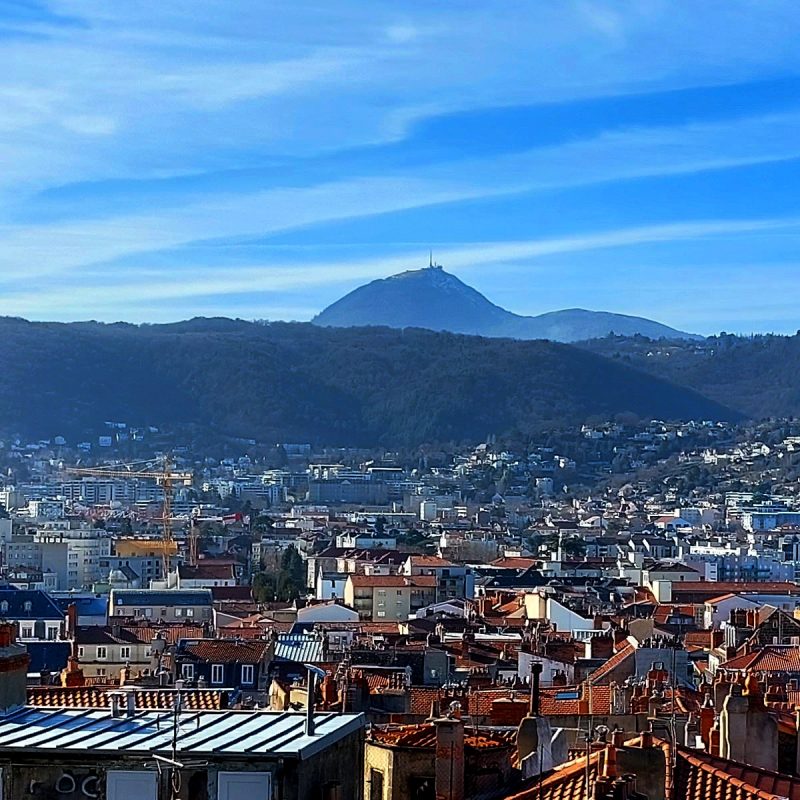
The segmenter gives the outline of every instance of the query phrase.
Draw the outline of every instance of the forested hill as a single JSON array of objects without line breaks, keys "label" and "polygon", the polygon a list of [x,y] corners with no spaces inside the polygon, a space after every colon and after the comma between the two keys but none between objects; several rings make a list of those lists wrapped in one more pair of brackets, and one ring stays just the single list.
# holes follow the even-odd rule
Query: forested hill
[{"label": "forested hill", "polygon": [[78,434],[111,419],[137,424],[197,423],[223,433],[267,441],[306,440],[327,444],[412,445],[427,441],[477,441],[489,433],[526,432],[550,423],[580,422],[589,417],[631,412],[642,417],[733,419],[737,413],[696,393],[620,363],[574,347],[549,342],[490,339],[419,330],[323,328],[309,324],[287,323],[262,324],[226,319],[197,319],[177,324],[152,326],[38,323],[4,317],[0,323],[5,358],[0,391],[0,428],[38,436]]},{"label": "forested hill", "polygon": [[609,337],[581,343],[581,347],[620,363],[661,376],[673,382],[695,390],[710,398],[754,418],[799,416],[800,412],[800,334],[792,336],[760,335],[749,337],[722,334],[699,342],[673,341],[653,341],[643,337]]}]

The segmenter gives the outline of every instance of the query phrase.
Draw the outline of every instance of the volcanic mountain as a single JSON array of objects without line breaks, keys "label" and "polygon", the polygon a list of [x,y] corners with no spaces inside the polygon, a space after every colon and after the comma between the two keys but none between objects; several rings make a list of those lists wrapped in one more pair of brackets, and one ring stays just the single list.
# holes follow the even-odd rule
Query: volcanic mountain
[{"label": "volcanic mountain", "polygon": [[316,325],[332,327],[384,326],[394,328],[419,328],[490,337],[502,337],[528,340],[541,339],[562,342],[574,342],[604,337],[612,333],[624,336],[642,335],[652,339],[699,339],[703,338],[645,318],[607,312],[581,309],[566,309],[533,316],[517,315],[494,304],[479,292],[439,266],[408,271],[361,286],[330,305],[312,320]]}]

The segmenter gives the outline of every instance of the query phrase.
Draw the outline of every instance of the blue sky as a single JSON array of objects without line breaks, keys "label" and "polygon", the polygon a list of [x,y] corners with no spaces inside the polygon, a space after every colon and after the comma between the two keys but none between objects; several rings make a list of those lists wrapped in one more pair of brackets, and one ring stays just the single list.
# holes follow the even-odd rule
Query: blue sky
[{"label": "blue sky", "polygon": [[794,333],[800,324],[800,9],[795,0],[611,0],[402,2],[190,0],[0,0],[0,313],[38,319],[160,322],[202,315],[304,320],[364,281],[426,265],[430,247],[439,263],[504,307],[527,315],[571,306],[639,314],[699,333],[770,331]]}]

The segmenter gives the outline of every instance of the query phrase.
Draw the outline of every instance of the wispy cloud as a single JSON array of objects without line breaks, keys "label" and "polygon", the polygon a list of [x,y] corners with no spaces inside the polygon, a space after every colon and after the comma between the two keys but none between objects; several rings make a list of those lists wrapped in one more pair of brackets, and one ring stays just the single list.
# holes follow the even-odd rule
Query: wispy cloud
[{"label": "wispy cloud", "polygon": [[[741,120],[727,125],[691,125],[678,128],[623,131],[584,141],[512,155],[418,169],[416,177],[397,175],[359,178],[297,189],[273,189],[164,206],[155,212],[43,225],[8,225],[0,227],[4,242],[0,250],[0,286],[20,279],[78,270],[100,263],[111,263],[138,254],[167,250],[216,238],[257,237],[305,226],[432,205],[509,194],[655,175],[676,174],[800,157],[800,114]],[[109,275],[125,271],[123,267],[109,267]]]},{"label": "wispy cloud", "polygon": [[[78,280],[74,297],[65,297],[60,282],[50,290],[12,294],[4,302],[6,313],[23,315],[34,305],[40,318],[59,313],[79,318],[88,316],[111,320],[122,306],[133,321],[146,321],[153,313],[153,304],[213,297],[216,309],[225,309],[225,296],[260,296],[260,303],[249,306],[257,311],[252,317],[283,316],[286,306],[281,311],[265,297],[310,290],[323,286],[385,277],[405,268],[419,258],[419,252],[409,249],[379,258],[292,262],[279,258],[263,264],[223,268],[198,264],[158,277],[151,270],[129,269],[112,285],[98,284],[93,274]],[[516,264],[539,275],[547,271],[547,266],[537,266],[536,260],[559,254],[587,253],[673,242],[766,233],[789,232],[800,236],[799,218],[712,220],[627,228],[592,234],[549,239],[443,247],[436,253],[451,269],[469,280],[480,272],[497,265]],[[321,309],[307,306],[293,306],[290,318],[307,319]],[[176,319],[174,311],[168,311],[163,319]],[[246,313],[239,306],[238,315]]]},{"label": "wispy cloud", "polygon": [[[203,267],[210,246],[440,205],[656,177],[692,175],[800,158],[800,108],[623,125],[611,116],[588,134],[577,117],[555,144],[486,152],[454,135],[450,153],[428,147],[420,123],[452,113],[514,104],[566,104],[581,99],[726,83],[800,72],[800,13],[792,0],[532,3],[511,13],[501,0],[476,4],[280,0],[266,9],[259,0],[164,0],[155,4],[55,0],[9,19],[0,8],[0,289],[4,312],[34,316],[116,316],[114,304],[145,310],[155,300],[230,297],[230,313],[258,306],[245,299],[249,291],[266,295],[370,278],[407,265],[409,251],[344,262],[324,255],[312,263],[293,262],[272,251],[267,259]],[[570,235],[530,240],[530,226],[502,232],[508,242],[481,244],[478,230],[440,256],[458,269],[699,236],[719,236],[725,231],[770,231],[781,222],[772,207],[753,220],[725,220],[725,208],[713,222],[676,222],[669,226],[626,225],[626,209],[620,207],[611,231],[576,225]],[[266,177],[241,189],[210,177],[202,191],[158,192],[158,179],[185,174],[248,173],[279,162],[285,166],[281,180]],[[138,204],[133,191],[124,212],[104,203],[106,183],[152,179],[153,191]],[[53,223],[46,190],[74,186],[74,204]],[[287,312],[311,307],[297,298],[276,297],[270,308]],[[473,137],[496,137],[503,132],[484,129]],[[188,247],[196,264],[187,281]]]}]

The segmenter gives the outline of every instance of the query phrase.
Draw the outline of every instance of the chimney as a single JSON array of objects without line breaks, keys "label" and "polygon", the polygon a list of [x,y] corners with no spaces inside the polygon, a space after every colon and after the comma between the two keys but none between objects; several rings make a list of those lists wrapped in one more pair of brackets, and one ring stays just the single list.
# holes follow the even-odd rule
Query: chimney
[{"label": "chimney", "polygon": [[757,677],[751,673],[745,678],[745,692],[739,684],[732,686],[731,693],[726,700],[720,718],[720,755],[725,758],[742,762],[763,769],[774,771],[778,770],[778,731],[776,718],[767,710]]},{"label": "chimney", "polygon": [[77,687],[85,685],[84,675],[77,657],[77,645],[73,640],[72,647],[72,652],[68,659],[66,669],[61,672],[61,686],[68,688]]},{"label": "chimney", "polygon": [[27,674],[30,658],[25,647],[17,642],[14,624],[10,623],[0,623],[0,673],[3,677],[0,681],[0,716],[26,704]]},{"label": "chimney", "polygon": [[136,696],[134,691],[128,691],[126,699],[126,709],[127,715],[130,719],[136,715]]},{"label": "chimney", "polygon": [[710,693],[707,692],[702,706],[700,710],[700,736],[704,744],[707,751],[711,752],[710,744],[711,738],[711,731],[713,727],[716,716],[716,714]]},{"label": "chimney", "polygon": [[315,725],[314,716],[316,700],[316,695],[317,679],[323,680],[326,676],[325,671],[314,665],[306,664],[304,666],[308,672],[307,687],[306,717],[305,734],[312,737],[315,733]]},{"label": "chimney", "polygon": [[76,603],[70,603],[67,608],[66,617],[66,639],[74,639],[78,623],[78,609]]},{"label": "chimney", "polygon": [[660,747],[654,746],[652,728],[642,732],[639,747],[632,747],[628,746],[616,748],[616,774],[625,778],[631,775],[636,775],[635,790],[637,794],[628,796],[655,798],[662,798],[668,795],[666,788],[667,763],[664,750]]},{"label": "chimney", "polygon": [[434,721],[436,732],[435,789],[436,800],[464,800],[465,794],[464,726],[462,720],[456,717],[447,716]]},{"label": "chimney", "polygon": [[109,695],[111,706],[111,712],[112,718],[120,718],[122,715],[122,704],[121,702],[122,698],[120,692],[110,692]]},{"label": "chimney", "polygon": [[747,763],[747,729],[746,722],[748,706],[748,699],[743,696],[741,685],[734,684],[724,702],[720,718],[720,755],[724,758]]}]

